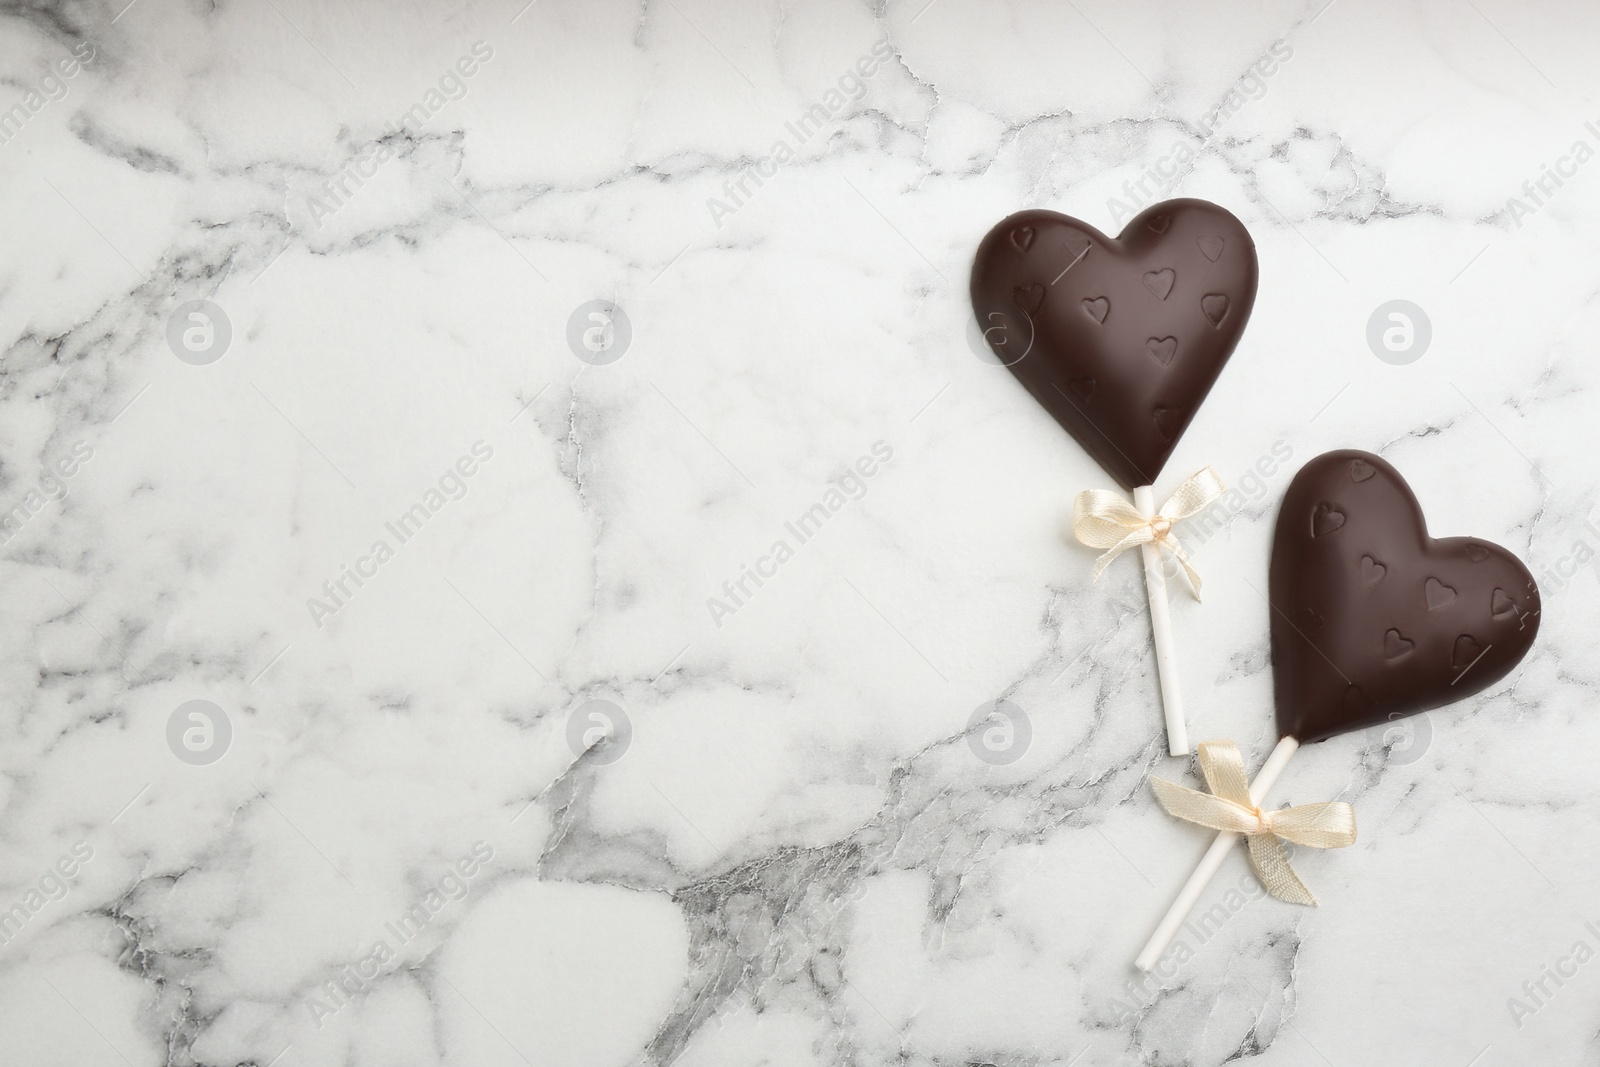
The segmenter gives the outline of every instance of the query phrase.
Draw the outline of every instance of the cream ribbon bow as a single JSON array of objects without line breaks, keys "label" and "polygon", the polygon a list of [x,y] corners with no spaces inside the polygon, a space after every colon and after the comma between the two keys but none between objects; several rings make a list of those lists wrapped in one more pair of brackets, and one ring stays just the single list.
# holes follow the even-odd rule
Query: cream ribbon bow
[{"label": "cream ribbon bow", "polygon": [[1185,570],[1195,599],[1199,600],[1201,580],[1173,532],[1175,523],[1201,512],[1227,490],[1216,471],[1208,466],[1187,479],[1158,510],[1154,516],[1145,516],[1118,492],[1106,490],[1084,490],[1074,500],[1073,530],[1077,539],[1087,547],[1107,550],[1097,559],[1091,577],[1096,581],[1109,564],[1123,552],[1146,543],[1165,547]]},{"label": "cream ribbon bow", "polygon": [[1211,793],[1204,793],[1154,777],[1150,781],[1160,804],[1171,816],[1214,829],[1247,835],[1251,863],[1260,882],[1273,897],[1290,902],[1315,906],[1318,902],[1293,871],[1283,850],[1281,839],[1316,848],[1346,847],[1356,841],[1356,825],[1352,806],[1343,802],[1325,802],[1291,807],[1273,811],[1264,811],[1251,802],[1243,758],[1233,741],[1209,741],[1198,745],[1199,766]]}]

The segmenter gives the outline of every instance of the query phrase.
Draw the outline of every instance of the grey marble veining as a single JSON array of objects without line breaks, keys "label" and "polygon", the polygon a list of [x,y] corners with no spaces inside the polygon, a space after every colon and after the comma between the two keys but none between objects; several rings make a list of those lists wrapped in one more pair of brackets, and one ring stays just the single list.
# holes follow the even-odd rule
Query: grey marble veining
[{"label": "grey marble veining", "polygon": [[[1577,4],[1310,4],[908,3],[232,3],[108,2],[0,6],[0,571],[9,595],[0,628],[0,1062],[37,1065],[816,1064],[1599,1063],[1593,694],[1599,675],[1593,341],[1600,328],[1597,12]],[[1063,536],[1075,491],[1111,482],[977,345],[966,289],[972,251],[994,221],[1024,206],[1063,210],[1110,232],[1151,201],[1200,195],[1234,210],[1257,238],[1263,285],[1245,338],[1155,491],[1209,463],[1234,487],[1217,526],[1192,540],[1207,598],[1172,602],[1193,738],[1233,737],[1256,766],[1274,743],[1264,587],[1274,507],[1297,466],[1330,447],[1381,451],[1411,480],[1435,532],[1496,539],[1527,559],[1545,593],[1542,635],[1523,667],[1493,689],[1400,726],[1313,745],[1294,759],[1275,801],[1350,800],[1361,826],[1355,847],[1294,857],[1321,908],[1261,899],[1241,854],[1230,858],[1168,960],[1146,981],[1129,964],[1206,840],[1159,811],[1147,777],[1194,778],[1164,747],[1141,576],[1129,558],[1091,585],[1092,553]],[[1378,358],[1368,324],[1396,299],[1426,316],[1427,349]]]}]

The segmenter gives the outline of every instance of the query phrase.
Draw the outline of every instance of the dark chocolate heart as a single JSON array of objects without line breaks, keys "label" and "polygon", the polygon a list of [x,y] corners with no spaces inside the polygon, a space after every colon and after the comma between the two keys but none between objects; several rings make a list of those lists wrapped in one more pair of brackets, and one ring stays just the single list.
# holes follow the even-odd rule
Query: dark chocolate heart
[{"label": "dark chocolate heart", "polygon": [[[1277,522],[1270,567],[1271,639],[1279,734],[1309,743],[1448,704],[1493,685],[1519,663],[1531,646],[1539,625],[1540,596],[1529,570],[1503,547],[1473,538],[1429,538],[1420,506],[1404,480],[1388,462],[1370,453],[1348,450],[1320,454],[1299,471],[1287,490]],[[1320,620],[1313,630],[1302,623],[1309,618]]]},{"label": "dark chocolate heart", "polygon": [[[1126,489],[1153,483],[1232,353],[1253,309],[1258,276],[1255,246],[1244,226],[1227,210],[1202,200],[1182,199],[1156,204],[1131,220],[1117,238],[1108,238],[1087,224],[1052,211],[1032,210],[1012,215],[992,229],[978,249],[971,282],[971,299],[991,345],[1036,400]],[[1087,398],[1068,385],[1092,382]]]}]

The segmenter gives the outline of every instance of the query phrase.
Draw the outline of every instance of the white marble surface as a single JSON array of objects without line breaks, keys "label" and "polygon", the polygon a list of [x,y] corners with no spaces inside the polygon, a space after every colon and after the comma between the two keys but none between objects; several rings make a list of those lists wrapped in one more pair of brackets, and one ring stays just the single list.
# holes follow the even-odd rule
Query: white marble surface
[{"label": "white marble surface", "polygon": [[[1574,2],[1256,4],[1014,3],[380,3],[112,1],[0,8],[1,108],[0,261],[0,504],[16,516],[0,554],[0,906],[16,914],[0,952],[0,1063],[29,1065],[822,1064],[1600,1063],[1596,682],[1596,336],[1600,331],[1600,95],[1600,12]],[[1205,903],[1227,919],[1140,991],[1129,962],[1205,841],[1158,810],[1145,779],[1192,773],[1163,752],[1139,567],[1129,558],[1091,588],[1089,553],[1060,536],[1074,491],[1109,481],[967,336],[969,257],[988,226],[1020,206],[1050,206],[1115,231],[1119,210],[1168,195],[1202,195],[1236,211],[1257,237],[1264,283],[1243,344],[1168,468],[1168,484],[1207,462],[1244,488],[1229,526],[1198,548],[1208,598],[1173,604],[1194,737],[1235,737],[1255,764],[1273,742],[1264,586],[1273,506],[1298,463],[1334,446],[1381,450],[1412,480],[1436,531],[1499,539],[1527,558],[1546,586],[1543,633],[1523,668],[1495,689],[1382,737],[1340,737],[1297,756],[1276,801],[1352,800],[1362,829],[1355,848],[1297,859],[1321,909],[1227,896],[1250,880],[1234,855]],[[1420,304],[1434,335],[1420,361],[1390,366],[1367,349],[1367,318],[1391,298]],[[592,299],[619,303],[633,330],[621,359],[591,366],[568,347],[568,317]],[[197,299],[222,309],[232,339],[204,366],[175,358],[168,322]],[[1024,710],[1031,735],[1006,766],[977,758],[973,710],[1000,697]],[[577,755],[601,736],[588,700],[624,708],[629,733]],[[772,576],[720,612],[707,602],[758,564]],[[821,501],[830,517],[803,545],[784,526]],[[231,737],[181,713],[194,700],[213,702]],[[1261,481],[1241,480],[1275,446],[1292,457]]]}]

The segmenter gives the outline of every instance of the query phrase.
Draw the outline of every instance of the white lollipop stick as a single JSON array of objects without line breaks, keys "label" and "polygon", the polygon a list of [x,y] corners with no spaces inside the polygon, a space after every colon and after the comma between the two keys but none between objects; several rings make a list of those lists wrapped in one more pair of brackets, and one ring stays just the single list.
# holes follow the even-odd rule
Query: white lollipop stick
[{"label": "white lollipop stick", "polygon": [[[1185,756],[1189,751],[1171,624],[1169,605],[1159,548],[1152,542],[1141,546],[1146,588],[1152,621],[1156,662],[1170,755]],[[1148,519],[1156,514],[1152,486],[1135,487],[1132,492],[1134,506]]]},{"label": "white lollipop stick", "polygon": [[[1137,958],[1135,965],[1141,971],[1150,971],[1166,951],[1173,938],[1197,903],[1202,893],[1219,868],[1227,853],[1239,839],[1240,834],[1229,831],[1220,831]],[[1249,789],[1252,803],[1258,807],[1299,746],[1298,741],[1291,737],[1283,737],[1278,742]]]}]

